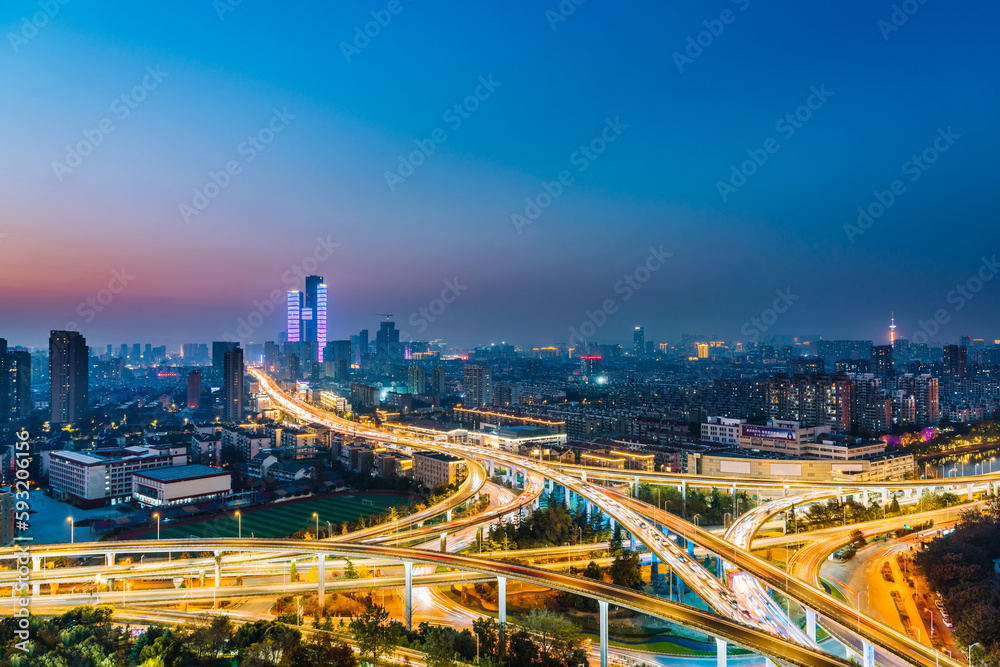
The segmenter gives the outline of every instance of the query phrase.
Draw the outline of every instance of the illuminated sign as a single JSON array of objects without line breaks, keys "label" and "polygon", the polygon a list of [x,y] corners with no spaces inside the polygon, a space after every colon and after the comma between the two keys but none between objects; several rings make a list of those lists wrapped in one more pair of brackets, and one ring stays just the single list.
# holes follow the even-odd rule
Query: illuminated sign
[{"label": "illuminated sign", "polygon": [[793,441],[796,439],[794,430],[764,426],[747,424],[741,424],[741,437],[745,437],[759,439],[784,440]]}]

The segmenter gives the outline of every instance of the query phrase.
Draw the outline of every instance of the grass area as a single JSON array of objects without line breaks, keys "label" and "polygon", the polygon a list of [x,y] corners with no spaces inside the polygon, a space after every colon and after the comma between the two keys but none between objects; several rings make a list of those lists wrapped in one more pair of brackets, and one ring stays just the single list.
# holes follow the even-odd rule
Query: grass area
[{"label": "grass area", "polygon": [[[374,494],[362,494],[330,496],[294,502],[279,503],[242,512],[242,535],[246,537],[267,538],[285,537],[305,528],[315,530],[316,520],[312,513],[318,513],[321,530],[325,530],[327,521],[337,524],[387,512],[390,507],[404,505],[409,498],[402,495]],[[237,518],[231,512],[193,523],[173,526],[173,522],[161,524],[160,536],[164,539],[188,538],[193,536],[202,538],[223,537],[236,537],[239,529]],[[154,529],[142,537],[147,539],[156,538],[155,524]]]}]

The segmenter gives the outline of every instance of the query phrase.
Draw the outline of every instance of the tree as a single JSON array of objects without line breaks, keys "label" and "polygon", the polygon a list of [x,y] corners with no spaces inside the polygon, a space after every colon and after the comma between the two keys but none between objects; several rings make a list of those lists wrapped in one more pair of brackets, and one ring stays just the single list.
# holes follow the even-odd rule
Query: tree
[{"label": "tree", "polygon": [[612,536],[609,541],[609,549],[610,553],[617,555],[623,548],[621,524],[616,523]]},{"label": "tree", "polygon": [[424,641],[423,650],[427,667],[454,667],[457,663],[453,632],[437,626],[429,628]]},{"label": "tree", "polygon": [[579,664],[579,662],[570,662],[576,657],[580,647],[581,636],[576,626],[571,619],[554,611],[542,609],[534,609],[525,620],[524,625],[535,641],[545,664]]},{"label": "tree", "polygon": [[602,580],[602,573],[600,567],[594,561],[590,561],[586,568],[583,572],[583,576],[598,581]]},{"label": "tree", "polygon": [[358,579],[359,575],[354,565],[350,559],[346,559],[346,565],[343,579],[351,580]]},{"label": "tree", "polygon": [[349,625],[350,630],[354,636],[362,659],[376,665],[381,664],[383,657],[392,653],[397,643],[397,627],[389,622],[389,612],[381,605],[375,604],[370,596],[366,599],[365,610],[358,616],[353,618]]},{"label": "tree", "polygon": [[637,553],[627,549],[624,549],[619,552],[611,566],[609,571],[614,584],[625,587],[635,589],[641,589],[644,584],[642,579],[640,558]]}]

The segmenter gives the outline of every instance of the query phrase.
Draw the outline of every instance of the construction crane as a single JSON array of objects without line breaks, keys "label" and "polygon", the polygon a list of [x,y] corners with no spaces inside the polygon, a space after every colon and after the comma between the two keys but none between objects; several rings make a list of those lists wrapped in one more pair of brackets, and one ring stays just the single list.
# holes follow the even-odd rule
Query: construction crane
[{"label": "construction crane", "polygon": [[378,313],[374,315],[380,316],[384,316],[385,317],[387,321],[394,316],[394,314],[388,313]]}]

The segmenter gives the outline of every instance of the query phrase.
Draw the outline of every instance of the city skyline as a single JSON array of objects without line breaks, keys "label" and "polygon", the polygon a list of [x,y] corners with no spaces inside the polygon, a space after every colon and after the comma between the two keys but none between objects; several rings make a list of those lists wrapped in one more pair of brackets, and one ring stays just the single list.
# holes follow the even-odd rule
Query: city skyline
[{"label": "city skyline", "polygon": [[[724,4],[730,24],[705,7],[645,8],[641,22],[616,7],[589,5],[564,17],[498,2],[473,8],[455,4],[406,8],[362,48],[352,44],[374,8],[313,8],[306,23],[244,4],[220,15],[211,6],[131,12],[65,6],[29,39],[15,40],[0,69],[23,95],[4,107],[12,134],[3,180],[11,203],[0,232],[0,306],[8,338],[42,346],[47,331],[74,323],[92,340],[118,340],[117,331],[170,344],[223,338],[267,302],[314,272],[327,278],[332,338],[369,326],[374,312],[392,312],[414,338],[446,338],[464,346],[491,340],[559,340],[609,298],[617,302],[613,325],[626,332],[637,321],[663,339],[696,329],[732,339],[783,290],[799,297],[774,330],[824,332],[831,338],[880,338],[886,313],[894,310],[902,338],[944,309],[943,336],[989,330],[999,294],[992,279],[997,241],[990,165],[997,148],[992,116],[998,93],[980,75],[998,60],[988,32],[1000,9],[990,5],[954,9],[925,3],[903,25],[885,28],[893,8],[858,2],[790,11],[742,1]],[[4,34],[20,35],[36,4],[16,1],[5,8]],[[652,260],[658,267],[637,290],[621,283]],[[282,317],[272,311],[254,338],[276,339]],[[421,315],[451,284],[450,303],[432,320]],[[445,36],[466,55],[457,67],[451,53],[427,47]],[[258,52],[257,39],[273,40],[280,57]],[[941,221],[962,221],[945,233]],[[191,38],[175,39],[181,25]]]}]

